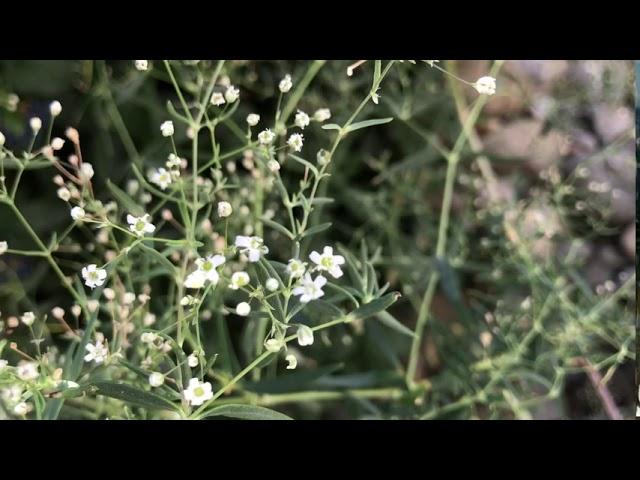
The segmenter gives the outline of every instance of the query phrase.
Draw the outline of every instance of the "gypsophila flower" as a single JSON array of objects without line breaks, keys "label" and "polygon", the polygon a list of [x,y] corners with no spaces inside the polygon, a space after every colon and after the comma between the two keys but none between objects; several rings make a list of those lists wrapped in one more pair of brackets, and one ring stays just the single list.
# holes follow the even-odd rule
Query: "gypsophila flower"
[{"label": "gypsophila flower", "polygon": [[324,149],[321,149],[317,152],[316,159],[319,165],[323,166],[329,163],[330,159],[330,152]]},{"label": "gypsophila flower", "polygon": [[303,135],[298,133],[296,133],[291,135],[287,141],[287,143],[294,151],[299,152],[302,150],[303,144]]},{"label": "gypsophila flower", "polygon": [[280,92],[285,93],[289,92],[293,85],[292,82],[291,76],[290,74],[286,74],[284,78],[281,80],[279,84],[279,88]]},{"label": "gypsophila flower", "polygon": [[236,307],[236,314],[240,316],[247,316],[250,314],[251,310],[249,303],[245,302],[240,302]]},{"label": "gypsophila flower", "polygon": [[272,353],[276,353],[280,351],[281,350],[283,346],[283,342],[282,341],[275,338],[271,338],[267,340],[266,340],[264,344],[266,350]]},{"label": "gypsophila flower", "polygon": [[222,201],[218,203],[217,207],[218,215],[220,218],[224,218],[229,216],[231,215],[233,211],[232,207],[230,203],[225,201]]},{"label": "gypsophila flower", "polygon": [[[197,270],[188,275],[184,283],[184,286],[190,289],[198,289],[202,288],[207,280],[207,277],[204,272],[200,270]],[[184,303],[183,306],[190,304],[191,303]]]},{"label": "gypsophila flower", "polygon": [[89,182],[94,175],[94,170],[91,163],[84,162],[80,167],[78,174],[79,174],[79,177],[83,183],[85,183]]},{"label": "gypsophila flower", "polygon": [[276,291],[279,287],[279,283],[277,279],[273,278],[269,278],[268,280],[267,278],[265,285],[267,290],[271,291],[272,292]]},{"label": "gypsophila flower", "polygon": [[172,182],[171,173],[164,168],[159,168],[154,170],[149,173],[149,180],[153,183],[157,185],[164,191]]},{"label": "gypsophila flower", "polygon": [[54,101],[50,103],[49,108],[50,113],[52,117],[56,117],[60,115],[62,110],[62,106],[60,102],[58,101]]},{"label": "gypsophila flower", "polygon": [[166,167],[170,169],[179,169],[181,166],[182,162],[180,158],[173,153],[169,154],[168,159],[166,163]]},{"label": "gypsophila flower", "polygon": [[82,276],[85,281],[85,285],[92,289],[103,284],[106,278],[107,274],[106,270],[101,268],[97,268],[97,264],[89,264],[82,269]]},{"label": "gypsophila flower", "polygon": [[14,406],[13,410],[13,414],[22,416],[27,414],[30,410],[30,405],[25,402],[19,402]]},{"label": "gypsophila flower", "polygon": [[84,361],[89,362],[93,361],[97,364],[101,364],[104,363],[108,355],[108,350],[101,341],[96,341],[95,344],[86,344],[85,349],[88,353],[84,357]]},{"label": "gypsophila flower", "polygon": [[214,92],[211,97],[210,102],[212,105],[217,106],[223,105],[225,103],[225,99],[222,93],[218,92]]},{"label": "gypsophila flower", "polygon": [[208,382],[202,382],[197,378],[192,378],[189,382],[188,387],[183,393],[185,399],[193,406],[197,406],[202,405],[205,401],[210,400],[213,396],[211,384]]},{"label": "gypsophila flower", "polygon": [[129,224],[129,228],[133,233],[139,237],[143,237],[145,233],[153,233],[156,228],[150,221],[150,215],[146,214],[141,217],[135,217],[129,213],[126,218]]},{"label": "gypsophila flower", "polygon": [[481,94],[493,95],[496,91],[496,79],[489,76],[485,76],[478,79],[472,86]]},{"label": "gypsophila flower", "polygon": [[246,118],[246,121],[249,126],[254,126],[258,124],[260,120],[260,115],[254,113],[250,113]]},{"label": "gypsophila flower", "polygon": [[329,109],[327,108],[323,108],[316,110],[314,114],[314,120],[318,122],[323,122],[331,118],[331,113]]},{"label": "gypsophila flower", "polygon": [[158,339],[158,335],[156,333],[152,332],[143,332],[140,337],[141,342],[147,344],[152,344]]},{"label": "gypsophila flower", "polygon": [[312,329],[305,325],[300,325],[297,330],[297,339],[300,346],[308,346],[313,344],[314,340],[314,335]]},{"label": "gypsophila flower", "polygon": [[29,123],[32,130],[34,134],[38,132],[41,128],[42,127],[42,123],[41,119],[37,117],[32,117],[34,118],[31,118]]},{"label": "gypsophila flower", "polygon": [[241,253],[243,253],[247,255],[250,262],[258,262],[261,255],[266,255],[269,251],[268,247],[263,244],[263,238],[256,236],[236,236],[235,241],[235,246],[239,248]]},{"label": "gypsophila flower", "polygon": [[71,209],[70,214],[73,220],[77,221],[81,221],[85,216],[86,214],[85,210],[82,207],[76,206]]},{"label": "gypsophila flower", "polygon": [[158,372],[154,372],[149,375],[149,382],[150,386],[154,387],[158,387],[164,384],[165,378],[163,374]]},{"label": "gypsophila flower", "polygon": [[264,130],[258,134],[258,139],[261,145],[268,145],[272,143],[275,138],[275,134],[269,129],[265,129],[267,130]]},{"label": "gypsophila flower", "polygon": [[0,147],[4,145],[6,140],[6,139],[3,133],[1,131],[0,134]]},{"label": "gypsophila flower", "polygon": [[197,355],[196,355],[192,353],[187,358],[187,362],[189,367],[194,368],[198,366],[199,362]]},{"label": "gypsophila flower", "polygon": [[62,187],[57,190],[57,196],[64,201],[69,201],[71,197],[71,193],[66,187]]},{"label": "gypsophila flower", "polygon": [[24,381],[28,381],[35,380],[39,375],[37,362],[27,361],[23,361],[25,360],[19,362],[16,368],[16,374],[20,379]]},{"label": "gypsophila flower", "polygon": [[310,121],[309,117],[305,112],[298,110],[295,116],[295,122],[294,122],[296,126],[302,129],[309,125]]},{"label": "gypsophila flower", "polygon": [[29,311],[30,312],[25,312],[21,317],[20,319],[23,324],[27,326],[32,326],[35,320],[35,315],[33,312]]},{"label": "gypsophila flower", "polygon": [[268,161],[267,164],[268,167],[271,172],[275,173],[279,171],[281,167],[279,162],[277,160],[273,159],[272,159]]},{"label": "gypsophila flower", "polygon": [[306,270],[307,263],[301,261],[297,259],[290,259],[287,266],[286,270],[289,275],[293,278],[299,278],[303,276]]},{"label": "gypsophila flower", "polygon": [[295,369],[297,366],[297,360],[296,356],[292,354],[288,354],[285,358],[285,359],[288,363],[286,367],[286,369]]},{"label": "gypsophila flower", "polygon": [[173,122],[168,120],[168,121],[163,122],[160,127],[161,132],[162,136],[167,137],[171,137],[174,133],[174,127]]},{"label": "gypsophila flower", "polygon": [[344,265],[345,261],[344,257],[340,255],[333,255],[333,248],[325,245],[322,255],[315,251],[312,251],[308,258],[317,265],[316,269],[322,271],[326,271],[335,278],[340,278],[343,274],[340,265]]},{"label": "gypsophila flower", "polygon": [[6,241],[0,241],[0,255],[2,255],[6,253],[8,249],[8,242]]},{"label": "gypsophila flower", "polygon": [[326,278],[321,275],[312,280],[311,275],[307,273],[297,286],[293,290],[293,295],[300,296],[300,303],[306,303],[319,298],[324,295],[322,288],[327,282]]},{"label": "gypsophila flower", "polygon": [[250,276],[245,272],[241,271],[239,272],[235,272],[232,274],[231,281],[229,287],[234,290],[237,290],[247,285],[250,281]]},{"label": "gypsophila flower", "polygon": [[14,404],[20,401],[23,391],[23,387],[17,383],[6,388],[3,388],[0,393],[3,400],[8,404]]},{"label": "gypsophila flower", "polygon": [[219,279],[219,275],[216,269],[218,267],[225,263],[225,257],[222,255],[212,255],[205,258],[200,258],[195,261],[199,271],[203,272],[207,280],[216,285]]},{"label": "gypsophila flower", "polygon": [[59,137],[56,137],[52,139],[51,144],[51,148],[56,151],[61,150],[65,144],[65,140]]},{"label": "gypsophila flower", "polygon": [[147,71],[148,69],[148,60],[135,60],[134,64],[136,69],[140,71]]},{"label": "gypsophila flower", "polygon": [[239,97],[240,91],[232,85],[230,85],[226,90],[224,95],[226,100],[228,103],[232,103],[236,101]]}]

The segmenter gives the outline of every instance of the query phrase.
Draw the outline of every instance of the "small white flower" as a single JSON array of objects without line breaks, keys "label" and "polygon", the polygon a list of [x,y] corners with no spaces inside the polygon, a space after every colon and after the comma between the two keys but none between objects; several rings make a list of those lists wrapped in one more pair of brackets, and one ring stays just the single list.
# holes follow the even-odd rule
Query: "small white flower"
[{"label": "small white flower", "polygon": [[297,332],[297,339],[300,346],[307,346],[312,345],[314,341],[314,335],[312,329],[305,325],[299,325]]},{"label": "small white flower", "polygon": [[6,140],[6,139],[3,133],[1,131],[0,134],[0,147],[4,145]]},{"label": "small white flower", "polygon": [[287,141],[287,143],[294,151],[299,152],[302,150],[303,144],[303,135],[298,133],[295,133],[291,135]]},{"label": "small white flower", "polygon": [[171,173],[164,168],[158,168],[158,169],[151,171],[149,175],[149,180],[153,183],[157,185],[164,191],[172,182]]},{"label": "small white flower", "polygon": [[39,375],[37,362],[25,361],[20,361],[16,368],[16,373],[19,378],[24,381],[28,381],[35,380]]},{"label": "small white flower", "polygon": [[93,361],[97,364],[102,364],[106,359],[109,353],[107,348],[103,345],[101,341],[96,341],[95,344],[88,344],[84,347],[88,353],[84,356],[84,360],[87,362]]},{"label": "small white flower", "polygon": [[79,178],[85,183],[91,180],[91,179],[94,175],[94,170],[91,163],[85,162],[80,166],[79,173]]},{"label": "small white flower", "polygon": [[166,163],[166,167],[170,169],[178,169],[180,168],[182,164],[182,160],[177,156],[173,153],[169,154],[168,159]]},{"label": "small white flower", "polygon": [[345,261],[344,257],[340,255],[333,255],[333,248],[325,245],[322,255],[315,251],[312,251],[309,257],[317,266],[316,269],[322,271],[326,271],[335,278],[339,278],[344,274],[340,268],[340,265],[344,265]]},{"label": "small white flower", "polygon": [[21,317],[20,319],[23,324],[27,326],[32,326],[36,318],[34,313],[30,311],[29,312],[25,312]]},{"label": "small white flower", "polygon": [[71,193],[66,187],[62,187],[57,190],[57,195],[61,200],[65,201],[69,201],[71,197]]},{"label": "small white flower", "polygon": [[85,281],[85,285],[93,289],[93,288],[103,285],[107,275],[106,269],[98,268],[96,264],[91,264],[86,266],[82,270],[82,276]]},{"label": "small white flower", "polygon": [[13,410],[13,414],[22,416],[27,414],[30,410],[30,406],[25,402],[19,402],[14,406]]},{"label": "small white flower", "polygon": [[3,255],[8,249],[8,242],[6,241],[0,241],[0,255]]},{"label": "small white flower", "polygon": [[292,278],[299,278],[303,276],[306,270],[307,262],[302,262],[297,259],[290,259],[287,266],[286,270]]},{"label": "small white flower", "polygon": [[234,290],[237,290],[247,285],[250,281],[250,277],[246,272],[240,271],[241,272],[236,272],[232,274],[231,281],[229,287]]},{"label": "small white flower", "polygon": [[279,287],[279,283],[277,279],[273,278],[268,278],[265,284],[265,285],[267,289],[268,290],[272,292],[276,291]]},{"label": "small white flower", "polygon": [[51,148],[56,151],[60,150],[64,147],[65,140],[59,137],[56,137],[52,139],[51,144]]},{"label": "small white flower", "polygon": [[289,92],[293,85],[292,82],[291,76],[290,74],[286,74],[284,78],[279,82],[279,89],[282,93],[286,93]]},{"label": "small white flower", "polygon": [[208,382],[200,382],[198,378],[192,378],[189,382],[188,387],[183,393],[186,400],[193,406],[197,406],[202,405],[205,401],[210,400],[213,396],[211,384]]},{"label": "small white flower", "polygon": [[312,280],[310,274],[307,273],[298,286],[293,289],[293,295],[300,296],[300,303],[306,303],[319,298],[324,295],[322,288],[327,282],[326,278],[321,275]]},{"label": "small white flower", "polygon": [[240,316],[247,316],[251,313],[251,309],[250,305],[246,302],[240,302],[236,307],[236,314]]},{"label": "small white flower", "polygon": [[219,217],[223,218],[227,217],[231,215],[233,211],[232,207],[230,203],[225,201],[220,201],[217,206],[218,214]]},{"label": "small white flower", "polygon": [[125,292],[123,295],[122,300],[125,305],[131,305],[135,301],[136,297],[135,293],[131,292]]},{"label": "small white flower", "polygon": [[42,122],[40,118],[38,117],[34,117],[32,118],[31,118],[29,123],[32,130],[35,135],[42,127]]},{"label": "small white flower", "polygon": [[267,340],[266,340],[264,344],[266,350],[272,353],[276,353],[280,351],[283,346],[283,342],[282,341],[275,338],[271,338]]},{"label": "small white flower", "polygon": [[273,159],[272,159],[268,161],[267,164],[268,167],[271,172],[275,173],[279,171],[281,167],[279,162],[277,160]]},{"label": "small white flower", "polygon": [[327,108],[323,108],[316,110],[314,114],[314,120],[318,122],[323,122],[331,118],[331,113],[329,109]]},{"label": "small white flower", "polygon": [[193,353],[188,356],[187,361],[189,367],[194,368],[198,366],[199,362],[198,357],[194,354]]},{"label": "small white flower", "polygon": [[[184,283],[184,287],[191,289],[198,289],[202,288],[207,280],[207,277],[204,272],[200,270],[197,270],[188,275]],[[180,303],[184,306],[189,305],[189,303],[182,303],[183,298]]]},{"label": "small white flower", "polygon": [[218,267],[225,263],[225,257],[222,255],[212,255],[205,258],[200,258],[195,261],[199,271],[201,271],[205,276],[207,280],[216,285],[219,279],[219,275],[216,269]]},{"label": "small white flower", "polygon": [[4,370],[8,365],[8,361],[3,359],[0,359],[0,372]]},{"label": "small white flower", "polygon": [[50,103],[49,107],[50,113],[53,116],[51,117],[55,117],[59,116],[62,110],[62,106],[60,102],[58,101],[54,101]]},{"label": "small white flower", "polygon": [[241,253],[243,253],[247,255],[250,262],[258,262],[261,255],[266,255],[269,251],[268,247],[263,244],[263,238],[256,236],[236,236],[235,241],[235,246],[239,248]]},{"label": "small white flower", "polygon": [[158,336],[156,333],[152,332],[143,332],[140,337],[141,342],[147,344],[154,344]]},{"label": "small white flower", "polygon": [[82,207],[76,206],[71,209],[70,214],[73,220],[77,221],[81,221],[85,216],[86,214],[85,210]]},{"label": "small white flower", "polygon": [[323,166],[329,163],[330,159],[330,152],[324,149],[321,149],[317,152],[316,159],[319,165]]},{"label": "small white flower", "polygon": [[292,354],[288,354],[285,358],[285,359],[288,363],[286,367],[286,369],[295,369],[297,366],[297,358]]},{"label": "small white flower", "polygon": [[495,94],[496,90],[496,79],[489,76],[485,76],[478,79],[473,86],[480,94],[484,94],[491,95]]},{"label": "small white flower", "polygon": [[141,237],[146,233],[153,233],[156,228],[150,221],[150,215],[146,214],[141,217],[135,217],[129,213],[126,218],[129,225],[129,229],[138,236]]},{"label": "small white flower", "polygon": [[174,133],[174,126],[172,121],[168,120],[168,121],[163,122],[160,127],[161,132],[163,137],[169,137],[173,135]]},{"label": "small white flower", "polygon": [[258,134],[258,139],[261,145],[268,145],[272,143],[275,138],[275,134],[269,129],[265,129],[267,130],[264,130]]},{"label": "small white flower", "polygon": [[248,125],[250,126],[254,126],[258,124],[260,120],[260,115],[253,113],[252,113],[248,115],[246,119]]},{"label": "small white flower", "polygon": [[3,389],[2,389],[0,393],[2,398],[6,403],[10,404],[14,404],[20,401],[23,391],[22,386],[18,384],[15,384]]},{"label": "small white flower", "polygon": [[135,60],[135,68],[140,71],[147,71],[148,69],[148,60]]},{"label": "small white flower", "polygon": [[236,101],[239,97],[240,91],[232,85],[230,85],[226,90],[224,95],[226,100],[228,103],[232,103]]},{"label": "small white flower", "polygon": [[305,112],[298,110],[295,116],[295,125],[302,129],[309,125],[310,121],[309,117]]},{"label": "small white flower", "polygon": [[158,372],[154,372],[149,375],[149,384],[153,387],[157,387],[161,386],[164,382],[165,378],[163,374]]},{"label": "small white flower", "polygon": [[222,93],[218,92],[214,92],[211,97],[210,102],[212,105],[217,106],[223,105],[225,103],[225,99]]}]

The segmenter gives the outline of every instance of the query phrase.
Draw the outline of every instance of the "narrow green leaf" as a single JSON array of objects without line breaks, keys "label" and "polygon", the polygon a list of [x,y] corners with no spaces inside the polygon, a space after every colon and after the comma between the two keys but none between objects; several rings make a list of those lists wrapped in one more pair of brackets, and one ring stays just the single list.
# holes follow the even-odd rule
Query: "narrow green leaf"
[{"label": "narrow green leaf", "polygon": [[259,406],[238,404],[230,404],[226,405],[222,405],[214,408],[205,413],[203,417],[220,416],[249,420],[292,420],[292,418],[274,410]]},{"label": "narrow green leaf", "polygon": [[316,198],[312,199],[310,203],[313,205],[323,205],[335,202],[333,198],[325,197],[314,197]]},{"label": "narrow green leaf", "polygon": [[278,231],[287,237],[287,238],[292,239],[295,237],[292,232],[291,232],[286,228],[278,223],[266,218],[261,218],[260,221],[264,224]]},{"label": "narrow green leaf", "polygon": [[334,123],[330,123],[332,124],[326,124],[322,126],[322,129],[329,130],[340,130],[341,128],[341,126]]},{"label": "narrow green leaf", "polygon": [[102,395],[120,400],[130,404],[150,409],[173,410],[177,410],[177,406],[171,402],[155,394],[141,390],[125,384],[103,381],[105,382],[96,382],[92,384],[93,390],[96,394]]},{"label": "narrow green leaf", "polygon": [[332,223],[331,222],[327,222],[312,227],[308,229],[302,234],[301,238],[305,238],[314,235],[323,231],[331,227]]},{"label": "narrow green leaf", "polygon": [[113,195],[120,204],[125,207],[127,211],[131,214],[136,216],[140,216],[144,214],[144,209],[134,200],[130,196],[117,186],[108,179],[107,180],[107,186]]},{"label": "narrow green leaf", "polygon": [[313,164],[306,160],[296,155],[290,154],[289,156],[295,161],[310,169],[314,174],[317,177],[319,174],[318,170]]},{"label": "narrow green leaf", "polygon": [[404,335],[411,337],[415,336],[414,332],[407,327],[401,323],[393,316],[385,311],[383,311],[376,314],[376,318],[383,324],[388,327]]},{"label": "narrow green leaf", "polygon": [[392,121],[394,117],[386,117],[388,118],[376,119],[372,119],[354,123],[350,125],[347,129],[347,133],[364,128],[388,123]]},{"label": "narrow green leaf", "polygon": [[361,319],[365,319],[385,310],[390,306],[397,301],[397,299],[401,296],[399,292],[392,292],[382,297],[375,299],[370,302],[365,304],[350,313],[352,315]]}]

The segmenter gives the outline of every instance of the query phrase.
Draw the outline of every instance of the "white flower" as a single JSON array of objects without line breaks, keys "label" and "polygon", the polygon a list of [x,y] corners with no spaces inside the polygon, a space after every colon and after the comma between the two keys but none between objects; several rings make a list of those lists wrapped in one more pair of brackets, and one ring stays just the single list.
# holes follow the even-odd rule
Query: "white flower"
[{"label": "white flower", "polygon": [[316,269],[322,271],[326,271],[335,278],[340,278],[343,274],[340,265],[344,265],[345,261],[344,257],[340,255],[333,255],[333,248],[325,245],[322,255],[315,251],[312,251],[309,257],[317,266]]},{"label": "white flower", "polygon": [[252,113],[248,115],[246,119],[248,125],[250,126],[254,126],[258,124],[260,119],[260,115],[253,113]]},{"label": "white flower", "polygon": [[227,217],[231,215],[233,211],[232,207],[230,203],[225,201],[222,201],[218,203],[217,208],[218,212],[218,216],[222,218]]},{"label": "white flower", "polygon": [[264,130],[258,134],[258,139],[261,145],[268,145],[272,143],[275,137],[275,134],[269,129],[265,129],[267,130]]},{"label": "white flower", "polygon": [[147,71],[148,69],[148,60],[135,60],[134,65],[135,63],[135,68],[140,71]]},{"label": "white flower", "polygon": [[277,290],[279,287],[279,283],[277,279],[273,278],[268,278],[265,284],[265,285],[267,289],[268,290],[272,292]]},{"label": "white flower", "polygon": [[0,359],[0,372],[5,369],[8,365],[8,361],[3,359]]},{"label": "white flower", "polygon": [[283,346],[283,342],[282,341],[275,338],[271,338],[267,340],[266,340],[264,344],[266,350],[272,353],[276,353],[280,351]]},{"label": "white flower", "polygon": [[314,114],[314,120],[318,122],[323,122],[331,118],[331,113],[329,109],[327,108],[323,108],[316,110]]},{"label": "white flower", "polygon": [[70,214],[73,220],[79,221],[83,219],[85,217],[86,213],[84,209],[82,207],[76,206],[71,209]]},{"label": "white flower", "polygon": [[6,241],[0,241],[0,255],[3,255],[8,249],[8,242]]},{"label": "white flower", "polygon": [[54,101],[50,103],[49,107],[50,113],[53,116],[51,117],[55,117],[59,116],[62,110],[62,106],[60,102],[58,101]]},{"label": "white flower", "polygon": [[246,302],[240,302],[236,307],[236,314],[240,316],[247,316],[251,313],[251,309],[250,305]]},{"label": "white flower", "polygon": [[489,76],[485,76],[478,79],[473,86],[480,94],[484,94],[491,95],[495,94],[496,90],[496,79]]},{"label": "white flower", "polygon": [[32,130],[34,134],[38,132],[41,128],[42,126],[42,122],[40,118],[38,117],[32,117],[29,123]]},{"label": "white flower", "polygon": [[94,170],[91,163],[85,162],[80,166],[79,172],[79,176],[81,180],[85,183],[89,181],[94,175]]},{"label": "white flower", "polygon": [[316,159],[319,165],[323,166],[330,162],[330,152],[324,149],[321,149],[317,152]]},{"label": "white flower", "polygon": [[69,201],[71,196],[71,194],[69,190],[65,187],[62,187],[57,190],[57,195],[61,200],[65,201]]},{"label": "white flower", "polygon": [[302,150],[303,144],[303,135],[298,133],[296,133],[291,135],[287,141],[287,143],[294,151],[299,152]]},{"label": "white flower", "polygon": [[18,384],[15,384],[1,390],[1,396],[4,401],[9,404],[14,404],[20,401],[23,391],[22,386]]},{"label": "white flower", "polygon": [[[198,289],[202,288],[207,280],[207,277],[204,272],[200,270],[197,270],[188,275],[184,283],[184,286],[190,289]],[[184,307],[190,303],[183,304],[181,300],[181,305],[182,303]]]},{"label": "white flower", "polygon": [[299,325],[297,332],[297,339],[300,346],[305,346],[312,345],[314,341],[314,335],[312,329],[305,325]]},{"label": "white flower", "polygon": [[306,270],[307,262],[302,262],[297,259],[290,259],[287,266],[286,270],[292,278],[299,278],[303,276]]},{"label": "white flower", "polygon": [[3,133],[1,131],[0,134],[0,147],[4,145],[6,140],[6,139]]},{"label": "white flower", "polygon": [[250,282],[250,276],[245,272],[242,271],[233,273],[231,278],[231,282],[229,286],[231,289],[236,290],[245,286]]},{"label": "white flower", "polygon": [[240,248],[240,252],[245,253],[248,257],[250,262],[258,262],[261,255],[266,255],[269,251],[268,247],[263,244],[263,238],[256,236],[236,236],[235,241],[235,246]]},{"label": "white flower", "polygon": [[96,341],[95,344],[88,344],[84,347],[88,353],[84,356],[84,360],[87,362],[95,361],[96,364],[101,364],[105,361],[108,354],[108,349],[103,345],[101,341]]},{"label": "white flower", "polygon": [[86,266],[82,270],[82,276],[85,281],[85,285],[93,289],[97,286],[103,285],[107,275],[106,269],[98,268],[96,264],[91,264]]},{"label": "white flower", "polygon": [[224,95],[226,100],[228,103],[232,103],[236,101],[239,97],[239,95],[240,91],[232,85],[230,85],[226,90]]},{"label": "white flower", "polygon": [[196,377],[189,380],[188,388],[183,393],[186,400],[193,406],[197,406],[202,405],[205,401],[210,400],[213,396],[211,384],[208,382],[200,382]]},{"label": "white flower", "polygon": [[15,405],[13,409],[13,413],[16,415],[21,415],[19,416],[26,415],[30,410],[30,406],[25,402],[20,402]]},{"label": "white flower", "polygon": [[309,125],[310,121],[309,117],[305,112],[298,110],[295,116],[295,125],[302,129]]},{"label": "white flower", "polygon": [[23,324],[27,326],[32,326],[36,318],[34,313],[30,311],[29,312],[25,312],[21,317],[20,319]]},{"label": "white flower", "polygon": [[300,296],[300,303],[307,303],[312,300],[318,299],[324,295],[322,288],[327,282],[326,278],[319,274],[313,281],[311,278],[310,274],[307,273],[298,286],[293,289],[293,295]]},{"label": "white flower", "polygon": [[35,379],[39,376],[38,370],[38,366],[37,362],[25,361],[21,361],[16,368],[16,373],[19,378],[24,381],[30,381]]},{"label": "white flower", "polygon": [[149,180],[153,183],[157,185],[164,191],[172,182],[171,173],[164,168],[159,168],[154,170],[149,173]]},{"label": "white flower", "polygon": [[135,217],[129,213],[126,218],[129,225],[129,229],[138,236],[141,237],[146,233],[153,233],[156,228],[150,221],[150,215],[146,214],[141,217]]},{"label": "white flower", "polygon": [[210,102],[212,105],[217,106],[223,105],[225,103],[225,99],[222,93],[218,92],[214,92],[211,97]]},{"label": "white flower", "polygon": [[161,386],[164,382],[165,378],[163,374],[158,372],[154,372],[149,375],[149,384],[153,387],[157,387]]},{"label": "white flower", "polygon": [[172,121],[168,120],[168,121],[163,122],[160,127],[161,132],[164,137],[168,137],[173,135],[174,133],[174,126]]},{"label": "white flower", "polygon": [[189,367],[194,368],[198,366],[199,362],[198,357],[194,354],[193,353],[188,356],[187,361]]},{"label": "white flower", "polygon": [[268,161],[267,165],[268,167],[271,172],[275,173],[279,171],[281,167],[279,162],[277,161],[278,160],[272,159]]},{"label": "white flower", "polygon": [[286,74],[284,78],[279,82],[279,90],[283,93],[287,93],[292,87],[293,86],[292,81],[290,74]]},{"label": "white flower", "polygon": [[142,343],[149,344],[153,344],[159,336],[156,333],[152,332],[143,332],[141,335],[140,339]]},{"label": "white flower", "polygon": [[288,354],[285,358],[285,359],[288,363],[288,364],[285,369],[295,369],[297,366],[297,358],[292,354]]},{"label": "white flower", "polygon": [[166,167],[170,169],[178,169],[181,167],[182,161],[180,158],[173,153],[169,154],[168,159],[166,163]]},{"label": "white flower", "polygon": [[200,258],[195,261],[199,271],[201,271],[205,276],[205,278],[215,285],[216,285],[219,279],[219,275],[216,269],[218,267],[225,263],[225,257],[222,255],[212,255],[205,258]]},{"label": "white flower", "polygon": [[64,145],[65,142],[66,141],[59,137],[56,137],[52,139],[51,144],[51,148],[56,151],[62,149]]}]

